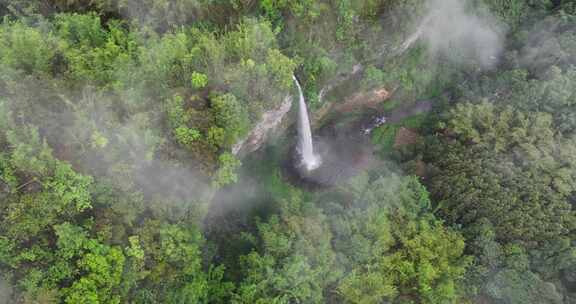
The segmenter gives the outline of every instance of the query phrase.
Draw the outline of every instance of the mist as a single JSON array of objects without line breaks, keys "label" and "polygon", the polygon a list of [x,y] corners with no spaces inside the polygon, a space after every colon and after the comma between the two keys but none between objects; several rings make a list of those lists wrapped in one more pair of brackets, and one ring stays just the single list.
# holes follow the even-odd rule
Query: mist
[{"label": "mist", "polygon": [[491,15],[489,11],[481,6],[473,6],[469,0],[429,0],[425,6],[425,12],[414,34],[408,38],[404,47],[408,47],[418,39],[428,48],[430,55],[434,58],[442,57],[457,64],[465,65],[478,64],[484,68],[490,68],[497,64],[499,57],[503,50],[505,27]]},{"label": "mist", "polygon": [[[576,300],[574,201],[576,190],[576,34],[576,7],[568,19],[560,7],[519,0],[245,1],[135,0],[50,1],[42,11],[30,0],[0,0],[0,85],[0,273],[11,274],[0,281],[0,302],[42,302],[47,295],[57,302],[82,303],[85,298],[104,303],[392,303],[410,301],[417,303],[568,304]],[[303,159],[322,158],[315,170],[302,170]]]}]

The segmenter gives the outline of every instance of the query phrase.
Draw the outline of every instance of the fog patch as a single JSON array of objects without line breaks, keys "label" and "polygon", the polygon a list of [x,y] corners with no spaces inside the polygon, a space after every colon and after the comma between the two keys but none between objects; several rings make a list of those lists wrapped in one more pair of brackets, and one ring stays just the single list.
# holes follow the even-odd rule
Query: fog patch
[{"label": "fog patch", "polygon": [[484,68],[491,68],[498,62],[498,58],[503,50],[504,35],[505,31],[503,26],[484,8],[472,5],[468,1],[454,0],[431,0],[427,3],[424,16],[413,35],[408,38],[404,46],[405,50],[418,40],[426,45],[431,55],[435,58],[442,57],[457,64],[472,65],[477,64]]},{"label": "fog patch", "polygon": [[520,58],[516,65],[520,67],[525,67],[538,76],[543,76],[550,67],[555,65],[564,68],[576,64],[576,39],[575,26],[556,17],[549,17],[534,25],[530,30],[523,33],[526,36],[521,36],[525,45],[520,51]]}]

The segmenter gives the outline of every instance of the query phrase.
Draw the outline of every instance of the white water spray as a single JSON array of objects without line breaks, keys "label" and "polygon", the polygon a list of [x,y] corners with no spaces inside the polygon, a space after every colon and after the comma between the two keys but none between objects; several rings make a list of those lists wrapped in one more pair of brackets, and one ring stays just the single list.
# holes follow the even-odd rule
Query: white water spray
[{"label": "white water spray", "polygon": [[315,169],[319,167],[321,163],[321,158],[314,153],[312,137],[310,123],[306,105],[305,100],[302,89],[296,77],[293,74],[293,78],[295,82],[299,92],[299,114],[298,129],[299,137],[298,150],[301,156],[302,164],[306,170],[310,171]]}]

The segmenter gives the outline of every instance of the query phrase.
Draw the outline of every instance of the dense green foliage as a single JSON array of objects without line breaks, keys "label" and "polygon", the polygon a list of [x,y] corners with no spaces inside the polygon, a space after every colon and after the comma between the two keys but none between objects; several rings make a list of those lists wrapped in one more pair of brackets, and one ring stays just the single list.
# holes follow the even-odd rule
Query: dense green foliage
[{"label": "dense green foliage", "polygon": [[[502,37],[501,49],[487,59],[479,56],[497,40],[485,39],[468,54],[454,43],[446,53],[433,35],[410,41],[411,35],[439,25],[420,22],[445,2],[418,0],[144,0],[0,0],[0,303],[363,303],[415,303],[566,304],[576,302],[576,25],[576,6],[573,1],[468,0],[461,6],[484,39],[494,27]],[[366,137],[370,161],[349,160],[355,176],[326,188],[298,179],[286,164],[294,142],[289,118],[279,125],[282,135],[251,155],[236,154],[239,144],[254,144],[253,129],[295,93],[293,75],[301,82],[313,119],[337,107],[343,120],[354,120],[343,133]],[[391,119],[365,134],[355,129],[375,113]],[[361,98],[384,90],[388,99],[382,104],[370,100],[363,108]],[[5,281],[10,285],[9,295],[1,288]]]},{"label": "dense green foliage", "polygon": [[400,179],[396,176],[381,177],[371,182],[367,176],[359,176],[344,190],[352,195],[352,202],[331,203],[327,206],[335,216],[330,216],[335,235],[335,248],[346,270],[346,274],[338,285],[338,290],[347,303],[380,303],[386,300],[410,299],[419,303],[440,303],[456,301],[460,295],[459,285],[469,261],[468,257],[463,257],[464,241],[460,234],[445,227],[430,211],[431,204],[426,190],[413,176]]}]

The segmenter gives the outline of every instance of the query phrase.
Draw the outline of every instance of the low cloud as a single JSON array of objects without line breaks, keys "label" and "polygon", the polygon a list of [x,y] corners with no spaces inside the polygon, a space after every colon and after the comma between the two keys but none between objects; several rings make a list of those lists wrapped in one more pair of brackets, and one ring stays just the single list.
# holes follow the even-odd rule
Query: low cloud
[{"label": "low cloud", "polygon": [[418,39],[426,45],[434,58],[440,56],[459,64],[478,64],[485,68],[493,67],[497,62],[499,55],[503,50],[504,34],[505,30],[498,20],[491,15],[488,10],[477,6],[469,5],[469,1],[453,0],[430,0],[426,6],[426,12],[416,32],[407,41],[406,48]]}]

